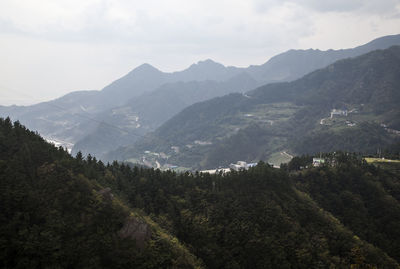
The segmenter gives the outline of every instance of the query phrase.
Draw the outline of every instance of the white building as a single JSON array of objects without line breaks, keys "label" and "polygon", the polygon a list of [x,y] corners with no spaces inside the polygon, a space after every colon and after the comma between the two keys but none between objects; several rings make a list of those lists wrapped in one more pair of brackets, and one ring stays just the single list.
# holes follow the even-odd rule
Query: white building
[{"label": "white building", "polygon": [[313,166],[316,167],[320,166],[325,163],[325,159],[319,158],[313,158]]},{"label": "white building", "polygon": [[330,114],[330,118],[333,118],[335,116],[346,116],[348,115],[348,111],[347,110],[333,109],[332,109]]},{"label": "white building", "polygon": [[250,163],[248,164],[244,161],[239,161],[235,164],[231,163],[229,167],[234,170],[237,171],[242,170],[246,170],[257,165],[257,163]]}]

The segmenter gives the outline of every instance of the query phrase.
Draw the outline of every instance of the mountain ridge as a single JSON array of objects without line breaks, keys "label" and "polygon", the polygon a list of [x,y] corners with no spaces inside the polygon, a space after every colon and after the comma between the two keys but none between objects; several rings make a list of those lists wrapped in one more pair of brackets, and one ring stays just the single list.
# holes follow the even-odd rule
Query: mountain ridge
[{"label": "mountain ridge", "polygon": [[[143,155],[143,151],[160,152],[169,155],[169,162],[183,162],[181,166],[192,167],[211,168],[229,164],[247,156],[245,161],[254,161],[266,158],[275,151],[291,148],[292,152],[299,153],[342,150],[346,147],[353,151],[370,151],[394,142],[396,138],[379,125],[384,125],[397,130],[400,126],[398,105],[400,98],[400,46],[395,46],[388,49],[374,51],[358,57],[341,60],[325,68],[315,71],[296,81],[271,84],[260,87],[245,94],[233,94],[192,105],[166,122],[140,143],[136,143],[134,154],[130,155],[128,147],[119,159],[126,160]],[[334,108],[353,112],[348,116],[332,120],[329,115]],[[210,146],[196,146],[194,141],[209,141]],[[175,154],[169,147],[179,147],[182,154]],[[252,140],[258,141],[259,147],[252,146]],[[256,126],[260,127],[259,132],[254,132]],[[191,145],[191,149],[185,149],[186,145]],[[252,155],[250,149],[255,150]],[[306,149],[302,144],[307,145]]]},{"label": "mountain ridge", "polygon": [[[211,60],[200,61],[200,66],[207,65],[214,66],[218,72],[194,72],[199,63],[182,71],[171,73],[165,73],[148,64],[144,64],[132,70],[126,75],[109,84],[100,91],[82,92],[65,96],[52,101],[41,103],[34,106],[18,107],[0,107],[0,115],[9,116],[15,120],[19,120],[30,128],[36,130],[44,136],[67,141],[74,144],[84,137],[93,133],[102,121],[101,115],[110,110],[126,105],[133,99],[138,98],[142,95],[150,93],[160,88],[163,84],[184,81],[203,81],[207,80],[226,81],[242,73],[247,73],[248,77],[242,76],[243,79],[256,81],[254,88],[270,82],[291,81],[302,76],[311,71],[324,66],[340,57],[350,57],[366,50],[379,48],[395,43],[400,44],[400,35],[379,38],[357,48],[335,51],[291,51],[279,54],[260,66],[251,66],[246,68],[226,67]],[[251,90],[248,88],[243,88],[238,91]],[[107,122],[111,126],[114,122]],[[238,89],[232,88],[231,92]],[[292,57],[293,52],[296,57]],[[64,100],[64,103],[59,103]]]}]

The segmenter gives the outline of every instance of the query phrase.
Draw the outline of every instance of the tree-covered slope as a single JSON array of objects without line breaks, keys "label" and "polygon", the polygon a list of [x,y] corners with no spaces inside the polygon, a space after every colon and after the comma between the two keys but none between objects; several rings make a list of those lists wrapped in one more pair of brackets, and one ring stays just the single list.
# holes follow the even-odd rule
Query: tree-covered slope
[{"label": "tree-covered slope", "polygon": [[344,225],[350,229],[361,238],[386,251],[389,255],[397,260],[400,259],[400,176],[397,172],[367,164],[355,155],[349,154],[345,155],[337,153],[335,156],[335,163],[334,167],[324,166],[320,168],[306,169],[293,175],[293,179],[299,189],[309,194],[321,207],[335,215]]},{"label": "tree-covered slope", "polygon": [[0,120],[0,267],[5,268],[157,268],[179,267],[192,268],[200,267],[198,260],[183,247],[176,239],[167,234],[146,216],[130,209],[108,189],[101,186],[93,175],[97,173],[107,175],[110,169],[90,158],[86,161],[72,158],[62,149],[58,149],[47,143],[36,134],[27,130],[18,123],[12,124],[8,119]]},{"label": "tree-covered slope", "polygon": [[[312,199],[306,191],[299,191],[295,186],[299,180],[283,170],[276,169],[260,162],[258,166],[247,171],[233,172],[224,175],[194,174],[178,174],[149,169],[124,170],[115,180],[108,180],[109,185],[125,194],[131,204],[150,214],[163,226],[185,243],[196,255],[202,259],[208,268],[352,268],[399,268],[398,263],[374,246],[340,222],[334,215]],[[392,230],[398,223],[397,217],[388,215],[386,220],[397,224],[386,227],[388,232],[393,231],[395,237],[398,233]],[[395,242],[397,237],[384,241],[388,244]],[[360,167],[355,169],[366,173],[368,169]],[[312,180],[324,179],[317,174]],[[378,191],[375,187],[371,185],[371,191]],[[379,221],[379,216],[374,216],[374,221]],[[400,253],[396,251],[391,251],[394,256]],[[358,222],[355,214],[353,221]],[[330,193],[335,193],[335,188]]]},{"label": "tree-covered slope", "polygon": [[[54,147],[19,124],[0,119],[0,244],[1,266],[7,268],[208,268],[398,268],[398,250],[389,248],[396,245],[398,220],[397,215],[398,203],[395,185],[399,180],[398,175],[376,170],[362,164],[305,170],[302,178],[297,174],[292,175],[284,169],[275,169],[261,162],[251,170],[214,175],[197,173],[179,173],[134,167],[117,163],[105,165],[90,156],[85,159],[79,154],[74,159],[62,149]],[[373,212],[365,218],[359,214],[348,217],[346,208],[334,208],[322,201],[317,191],[304,182],[318,180],[335,171],[341,175],[347,175],[350,181],[357,182],[359,176],[370,178],[384,178],[383,186],[394,191],[383,195],[379,184],[367,184],[365,197],[372,200],[376,198],[377,203],[367,205]],[[350,224],[365,220],[379,224],[380,215],[388,225],[383,228],[375,225],[359,226],[370,230],[361,230]],[[342,188],[330,187],[322,190],[321,195],[336,195]],[[362,186],[348,184],[354,192],[365,193]],[[373,237],[364,236],[375,232],[377,236]],[[392,232],[392,238],[382,236]],[[390,209],[382,208],[391,205]]]}]

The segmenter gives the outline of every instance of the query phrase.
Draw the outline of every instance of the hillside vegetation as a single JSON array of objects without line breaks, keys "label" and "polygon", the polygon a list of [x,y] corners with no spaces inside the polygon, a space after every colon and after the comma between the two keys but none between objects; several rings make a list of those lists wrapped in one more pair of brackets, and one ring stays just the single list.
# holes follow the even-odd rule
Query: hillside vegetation
[{"label": "hillside vegetation", "polygon": [[[181,173],[133,167],[115,162],[105,165],[89,155],[85,160],[80,153],[73,159],[61,148],[56,148],[18,123],[12,124],[9,119],[0,119],[0,188],[0,232],[1,266],[7,268],[72,268],[243,268],[399,268],[400,253],[399,248],[400,179],[398,174],[368,164],[355,155],[335,154],[335,165],[297,171],[294,163],[277,170],[262,162],[249,170],[224,174]],[[133,234],[129,226],[135,227]]]},{"label": "hillside vegetation", "polygon": [[129,208],[119,197],[115,197],[97,181],[96,176],[100,174],[105,177],[112,177],[112,169],[91,158],[85,160],[72,158],[61,148],[57,148],[47,143],[36,134],[27,130],[17,122],[13,125],[9,119],[0,119],[0,267],[5,268],[162,268],[174,267],[201,268],[200,262],[173,237],[162,230],[144,214]]}]

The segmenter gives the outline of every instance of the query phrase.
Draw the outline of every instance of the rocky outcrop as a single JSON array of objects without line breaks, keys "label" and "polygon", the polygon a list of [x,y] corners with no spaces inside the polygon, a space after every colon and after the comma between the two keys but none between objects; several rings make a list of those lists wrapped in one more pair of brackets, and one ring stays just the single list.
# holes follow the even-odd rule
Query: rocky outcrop
[{"label": "rocky outcrop", "polygon": [[146,241],[150,239],[151,235],[151,230],[149,225],[145,222],[144,221],[137,218],[130,216],[126,221],[124,225],[120,231],[119,232],[119,236],[122,238],[130,238],[135,240],[136,244],[139,248],[143,248],[145,244]]},{"label": "rocky outcrop", "polygon": [[100,194],[106,199],[113,200],[114,198],[113,194],[111,192],[111,188],[107,187],[108,188],[105,188],[97,192]]}]

